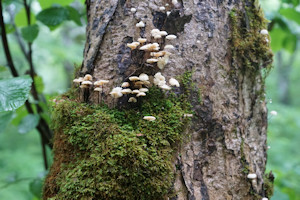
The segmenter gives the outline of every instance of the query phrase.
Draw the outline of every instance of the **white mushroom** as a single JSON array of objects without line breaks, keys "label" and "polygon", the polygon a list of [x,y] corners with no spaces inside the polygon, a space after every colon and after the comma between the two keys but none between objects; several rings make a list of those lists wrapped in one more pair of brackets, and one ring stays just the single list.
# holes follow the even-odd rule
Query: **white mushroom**
[{"label": "white mushroom", "polygon": [[121,86],[123,88],[130,87],[130,86],[129,82],[123,82]]},{"label": "white mushroom", "polygon": [[158,33],[162,36],[167,36],[169,34],[165,31],[161,31]]},{"label": "white mushroom", "polygon": [[136,76],[133,76],[129,77],[129,80],[132,81],[138,81],[139,79],[140,78]]},{"label": "white mushroom", "polygon": [[142,96],[146,96],[146,93],[142,92],[140,92],[135,96],[139,97]]},{"label": "white mushroom", "polygon": [[105,84],[109,83],[109,80],[100,80],[98,81],[97,81],[93,84],[97,87],[102,86]]},{"label": "white mushroom", "polygon": [[130,97],[128,101],[128,102],[132,103],[136,103],[137,101],[138,100],[134,97]]},{"label": "white mushroom", "polygon": [[175,35],[168,35],[167,34],[166,39],[171,40],[173,40],[177,38],[177,36]]},{"label": "white mushroom", "polygon": [[163,48],[166,49],[171,49],[171,50],[176,48],[172,45],[167,45]]},{"label": "white mushroom", "polygon": [[151,64],[154,63],[158,62],[158,59],[150,58],[151,59],[147,59],[146,62]]},{"label": "white mushroom", "polygon": [[79,78],[73,80],[74,83],[79,83],[83,82],[84,77],[83,79],[83,77],[79,77]]},{"label": "white mushroom", "polygon": [[138,38],[138,42],[140,42],[142,44],[146,42],[148,40],[145,38]]},{"label": "white mushroom", "polygon": [[163,11],[166,9],[163,5],[162,7],[159,7],[160,10]]},{"label": "white mushroom", "polygon": [[143,118],[144,120],[153,121],[157,119],[153,116],[144,116]]},{"label": "white mushroom", "polygon": [[145,93],[149,91],[147,88],[140,88],[139,90],[140,92],[144,92]]},{"label": "white mushroom", "polygon": [[133,50],[137,48],[140,44],[139,42],[134,42],[130,43],[127,43],[127,45],[130,49],[131,47],[131,50]]},{"label": "white mushroom", "polygon": [[132,90],[128,88],[126,89],[122,89],[121,93],[124,94],[131,94],[132,92]]},{"label": "white mushroom", "polygon": [[143,73],[139,75],[140,82],[141,81],[148,81],[149,80],[149,76],[147,74]]},{"label": "white mushroom", "polygon": [[183,117],[185,118],[189,117],[193,117],[193,114],[184,114]]},{"label": "white mushroom", "polygon": [[270,113],[271,115],[276,116],[277,116],[278,112],[277,114],[277,111],[272,110]]},{"label": "white mushroom", "polygon": [[253,173],[252,174],[248,174],[247,177],[249,179],[256,179],[257,177],[257,175]]},{"label": "white mushroom", "polygon": [[136,27],[142,28],[140,27],[145,27],[145,23],[142,21],[140,21],[140,22],[136,24]]},{"label": "white mushroom", "polygon": [[132,94],[137,94],[141,92],[138,90],[134,90],[133,89]]},{"label": "white mushroom", "polygon": [[86,74],[84,77],[84,81],[92,81],[93,78],[90,74]]},{"label": "white mushroom", "polygon": [[131,8],[130,11],[134,13],[135,12],[137,11],[136,8]]},{"label": "white mushroom", "polygon": [[167,90],[171,90],[171,87],[167,85],[163,85],[158,87],[162,88],[160,89]]},{"label": "white mushroom", "polygon": [[97,87],[93,90],[96,92],[102,92],[104,90],[102,88],[98,87]]},{"label": "white mushroom", "polygon": [[263,29],[259,32],[263,35],[268,35],[268,30],[264,29]]},{"label": "white mushroom", "polygon": [[83,80],[82,85],[84,85],[89,86],[94,84],[90,81],[84,81]]},{"label": "white mushroom", "polygon": [[119,98],[123,96],[122,91],[121,93],[122,89],[121,87],[116,87],[114,88],[113,89],[110,93],[110,95],[114,98]]},{"label": "white mushroom", "polygon": [[158,51],[160,48],[158,43],[149,43],[151,44],[147,44],[141,47],[140,46],[140,50],[151,51]]},{"label": "white mushroom", "polygon": [[169,80],[169,84],[172,86],[180,87],[180,85],[178,81],[176,79],[172,78],[170,79]]}]

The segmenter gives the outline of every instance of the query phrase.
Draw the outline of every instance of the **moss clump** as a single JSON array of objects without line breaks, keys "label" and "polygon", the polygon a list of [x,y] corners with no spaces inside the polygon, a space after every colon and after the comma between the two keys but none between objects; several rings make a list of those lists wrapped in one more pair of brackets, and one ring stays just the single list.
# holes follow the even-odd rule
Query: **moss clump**
[{"label": "moss clump", "polygon": [[267,22],[257,0],[255,0],[253,4],[249,2],[245,3],[245,12],[232,9],[230,16],[231,23],[232,29],[232,38],[231,36],[233,62],[240,65],[239,68],[244,74],[246,73],[255,75],[260,72],[261,69],[266,69],[267,72],[271,69],[270,64],[272,63],[272,59],[273,55],[271,51],[269,43],[266,39],[270,40],[269,36],[264,35],[260,34],[260,31],[267,28]]},{"label": "moss clump", "polygon": [[273,195],[274,191],[274,174],[273,176],[272,172],[271,172],[267,174],[265,174],[264,179],[264,183],[263,187],[264,191],[266,197],[271,197]]},{"label": "moss clump", "polygon": [[[57,199],[137,199],[163,199],[163,197],[172,192],[170,189],[174,180],[174,169],[172,162],[174,151],[179,143],[183,138],[183,132],[188,121],[182,117],[186,113],[191,113],[190,106],[185,99],[185,94],[177,95],[173,93],[166,96],[160,89],[152,87],[146,97],[134,108],[128,109],[124,108],[118,109],[111,109],[103,105],[90,105],[77,102],[74,100],[66,99],[61,101],[55,107],[53,111],[53,127],[57,134],[62,134],[66,136],[66,143],[72,146],[72,154],[76,155],[69,161],[61,164],[61,170],[56,174],[49,174],[49,176],[55,176],[56,183],[58,190],[54,196],[45,196]],[[147,115],[151,115],[156,117],[156,121],[150,122],[142,119]]]}]

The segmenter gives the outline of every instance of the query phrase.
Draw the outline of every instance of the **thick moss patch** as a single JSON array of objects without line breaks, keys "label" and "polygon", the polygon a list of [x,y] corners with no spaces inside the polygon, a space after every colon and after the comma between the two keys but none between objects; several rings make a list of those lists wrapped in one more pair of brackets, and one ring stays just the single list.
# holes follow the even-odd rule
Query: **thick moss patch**
[{"label": "thick moss patch", "polygon": [[[174,155],[174,151],[184,136],[184,130],[189,120],[183,117],[185,113],[191,113],[190,106],[186,101],[187,96],[183,94],[179,95],[172,93],[165,95],[160,89],[153,87],[146,96],[136,106],[129,108],[111,109],[103,105],[91,105],[80,103],[74,100],[64,98],[54,107],[53,114],[53,123],[56,134],[63,134],[65,139],[64,144],[70,145],[70,153],[74,156],[69,160],[61,163],[60,170],[56,170],[56,174],[49,173],[48,180],[55,176],[57,190],[54,195],[43,194],[52,199],[133,199],[163,199],[163,197],[172,192],[171,188],[174,180],[174,169],[172,162]],[[145,121],[142,116],[152,115],[156,117],[156,121]]]},{"label": "thick moss patch", "polygon": [[244,74],[246,73],[255,75],[259,73],[261,69],[265,69],[268,73],[271,67],[272,59],[273,55],[269,44],[270,40],[269,36],[261,34],[260,31],[267,28],[267,22],[257,0],[255,0],[254,3],[246,2],[244,3],[245,11],[239,11],[235,9],[232,9],[230,16],[232,32],[231,42],[232,44],[232,53],[233,61],[235,64],[239,63],[239,68]]}]

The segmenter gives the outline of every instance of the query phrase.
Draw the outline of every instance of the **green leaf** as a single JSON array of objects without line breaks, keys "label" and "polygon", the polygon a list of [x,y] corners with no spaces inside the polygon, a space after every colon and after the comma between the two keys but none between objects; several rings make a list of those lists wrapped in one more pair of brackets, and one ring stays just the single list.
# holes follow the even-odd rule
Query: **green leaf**
[{"label": "green leaf", "polygon": [[295,10],[294,8],[284,8],[280,9],[279,13],[283,16],[290,20],[292,20],[298,23],[299,25],[300,23],[300,13]]},{"label": "green leaf", "polygon": [[5,130],[7,126],[10,122],[12,118],[13,112],[9,111],[10,112],[0,112],[0,133],[4,131],[5,131]]},{"label": "green leaf", "polygon": [[[23,7],[16,15],[15,18],[15,22],[17,26],[17,27],[21,27],[26,26],[28,25],[27,20],[26,11]],[[36,21],[35,16],[32,12],[31,14],[30,12],[31,24],[34,24]]]},{"label": "green leaf", "polygon": [[9,111],[14,110],[18,108],[24,104],[28,97],[28,94],[31,88],[32,80],[29,76],[24,76],[20,77],[14,78],[0,80],[0,112],[5,111]]},{"label": "green leaf", "polygon": [[35,85],[38,93],[43,93],[44,87],[44,85],[43,80],[41,76],[35,76],[34,79]]},{"label": "green leaf", "polygon": [[38,116],[40,115],[29,114],[24,118],[23,118],[18,127],[18,132],[22,134],[28,133],[30,131],[34,129],[38,125],[40,117]]},{"label": "green leaf", "polygon": [[270,33],[271,41],[271,45],[272,51],[276,52],[277,51],[278,51],[283,48],[283,40],[285,39],[286,35],[285,31],[281,30],[283,29],[278,28],[274,28]]},{"label": "green leaf", "polygon": [[37,24],[33,24],[35,25],[32,25],[25,27],[21,29],[22,36],[25,40],[29,42],[33,42],[37,37],[39,32],[39,28]]},{"label": "green leaf", "polygon": [[62,6],[64,6],[68,5],[74,1],[75,0],[39,0],[40,5],[43,9],[46,8],[50,7],[54,4],[58,4]]},{"label": "green leaf", "polygon": [[297,36],[292,34],[288,34],[284,39],[283,41],[283,45],[284,49],[291,53],[293,53],[295,51],[296,47],[297,40]]},{"label": "green leaf", "polygon": [[38,179],[35,179],[31,182],[29,184],[29,189],[32,194],[39,199],[41,199],[42,194],[42,190],[43,182],[40,178],[36,178]]},{"label": "green leaf", "polygon": [[66,8],[67,8],[69,12],[69,16],[68,18],[69,20],[73,20],[77,25],[81,26],[82,24],[80,19],[80,15],[78,11],[77,10],[70,6],[66,6]]},{"label": "green leaf", "polygon": [[[15,30],[16,29],[12,26],[14,25],[9,24],[5,24],[5,26],[6,34],[13,33]],[[0,33],[2,33],[2,29],[0,27]]]},{"label": "green leaf", "polygon": [[53,7],[42,10],[39,14],[38,14],[36,18],[44,24],[50,27],[56,26],[60,24],[64,21],[68,19],[69,13],[67,9],[63,7]]}]

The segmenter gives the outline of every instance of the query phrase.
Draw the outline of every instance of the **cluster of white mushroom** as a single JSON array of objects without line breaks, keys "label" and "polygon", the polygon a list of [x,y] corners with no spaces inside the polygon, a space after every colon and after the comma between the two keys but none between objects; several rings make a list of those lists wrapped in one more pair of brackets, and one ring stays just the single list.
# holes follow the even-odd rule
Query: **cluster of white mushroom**
[{"label": "cluster of white mushroom", "polygon": [[73,80],[73,83],[78,84],[80,88],[87,89],[92,88],[94,85],[94,91],[97,92],[103,92],[103,86],[108,83],[109,83],[109,80],[100,80],[93,82],[93,78],[90,74],[86,74],[84,77],[80,77]]},{"label": "cluster of white mushroom", "polygon": [[[136,96],[137,97],[139,97],[146,96],[146,92],[150,91],[146,87],[150,86],[149,77],[147,74],[143,73],[138,76],[133,76],[129,77],[129,81],[132,83],[127,82],[123,82],[121,85],[121,87],[115,87],[110,93],[111,96],[116,99],[121,97],[124,95],[134,95],[129,98],[128,102],[133,103],[137,102]],[[134,88],[133,90],[129,88],[132,86]]]}]

